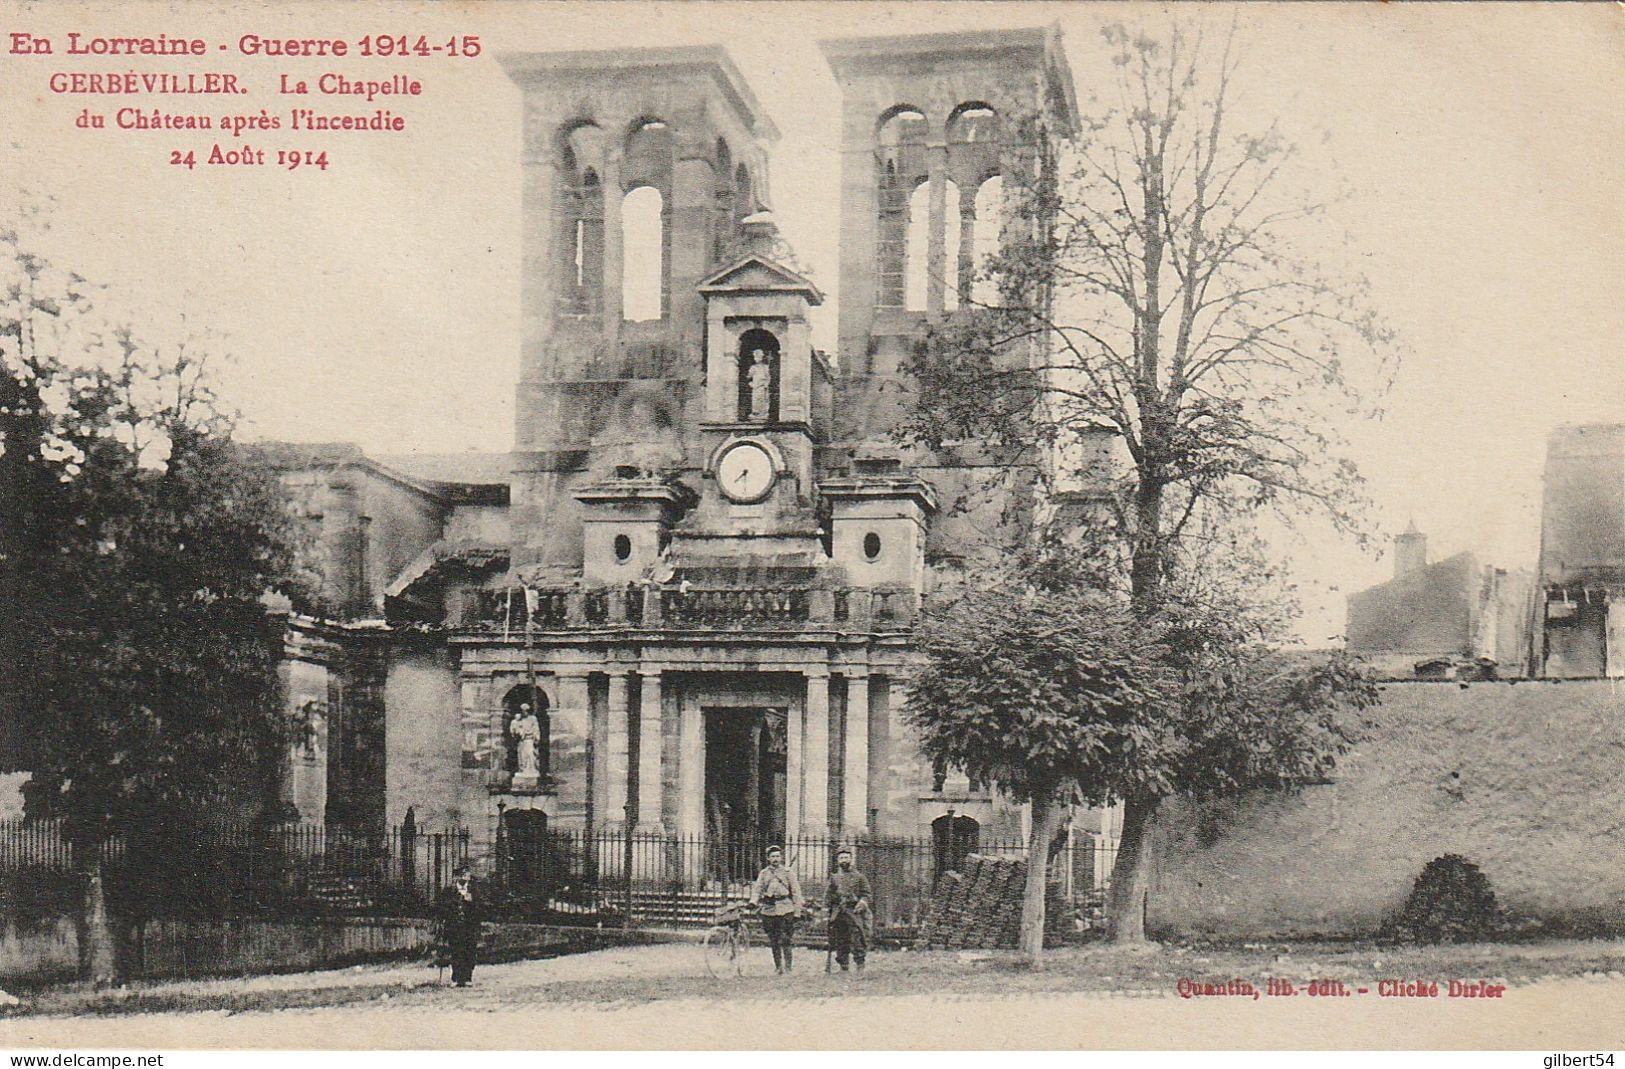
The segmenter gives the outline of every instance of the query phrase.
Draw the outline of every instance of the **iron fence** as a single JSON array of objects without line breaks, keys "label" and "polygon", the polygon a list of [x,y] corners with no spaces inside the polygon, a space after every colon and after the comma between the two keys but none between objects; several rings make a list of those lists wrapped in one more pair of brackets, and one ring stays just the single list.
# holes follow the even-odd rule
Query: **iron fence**
[{"label": "iron fence", "polygon": [[[103,844],[101,874],[110,909],[129,917],[221,919],[251,916],[372,915],[427,916],[456,866],[470,857],[467,831],[430,832],[404,827],[373,834],[336,826],[282,825],[228,826],[204,825],[183,829],[137,830]],[[57,821],[0,822],[0,907],[12,915],[39,916],[77,912],[83,892],[83,869]]]},{"label": "iron fence", "polygon": [[[747,898],[768,846],[783,844],[785,863],[797,873],[806,904],[821,907],[837,850],[851,848],[855,865],[871,882],[876,924],[889,929],[914,927],[923,918],[939,881],[972,853],[1025,858],[1028,848],[1025,840],[959,836],[937,839],[813,836],[787,838],[687,836],[604,831],[549,830],[522,841],[510,836],[499,841],[488,887],[494,905],[501,911],[541,921],[692,926],[707,924],[718,909]],[[1116,850],[1085,834],[1063,837],[1052,852],[1050,878],[1077,906],[1088,907],[1104,889]]]},{"label": "iron fence", "polygon": [[[970,854],[1026,857],[1026,841],[961,832],[929,838],[858,836],[727,837],[552,828],[498,831],[489,849],[476,852],[466,829],[432,832],[407,825],[372,834],[338,826],[201,826],[170,834],[133,834],[103,846],[102,879],[110,908],[129,918],[218,920],[249,917],[376,916],[429,917],[457,865],[472,860],[492,918],[593,925],[704,926],[719,909],[747,898],[769,845],[782,845],[808,905],[820,906],[837,851],[848,847],[871,883],[876,923],[887,930],[913,927],[923,918],[940,881]],[[55,822],[0,822],[0,909],[11,915],[73,914],[79,909],[84,885],[71,845]],[[1097,908],[1115,860],[1115,846],[1079,831],[1059,838],[1050,858],[1050,878],[1079,908]]]}]

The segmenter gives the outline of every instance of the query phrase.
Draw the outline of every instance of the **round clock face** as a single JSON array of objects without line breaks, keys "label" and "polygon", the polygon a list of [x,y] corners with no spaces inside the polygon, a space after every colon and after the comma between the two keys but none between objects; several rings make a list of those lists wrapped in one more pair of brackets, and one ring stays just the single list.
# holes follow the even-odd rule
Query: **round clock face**
[{"label": "round clock face", "polygon": [[717,468],[717,477],[721,491],[729,499],[735,502],[745,503],[758,501],[765,497],[772,487],[775,476],[771,457],[762,447],[753,443],[746,442],[732,446],[720,458]]}]

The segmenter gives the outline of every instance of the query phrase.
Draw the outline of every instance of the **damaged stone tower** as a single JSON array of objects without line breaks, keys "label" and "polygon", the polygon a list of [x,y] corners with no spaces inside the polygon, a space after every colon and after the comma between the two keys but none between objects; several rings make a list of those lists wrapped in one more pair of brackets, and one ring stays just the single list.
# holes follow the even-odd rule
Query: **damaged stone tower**
[{"label": "damaged stone tower", "polygon": [[582,563],[581,510],[570,489],[632,467],[645,472],[680,468],[693,455],[702,397],[705,309],[697,285],[739,249],[740,223],[766,201],[766,146],[778,135],[721,47],[526,54],[508,59],[508,71],[524,92],[522,327],[521,370],[517,391],[513,489],[514,567],[535,578],[577,575]]}]

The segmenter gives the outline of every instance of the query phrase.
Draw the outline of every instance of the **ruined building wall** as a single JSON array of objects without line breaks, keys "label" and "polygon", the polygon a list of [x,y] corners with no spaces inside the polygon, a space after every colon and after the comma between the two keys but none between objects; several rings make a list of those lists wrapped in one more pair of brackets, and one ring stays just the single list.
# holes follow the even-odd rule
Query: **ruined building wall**
[{"label": "ruined building wall", "polygon": [[1535,651],[1545,676],[1563,678],[1625,675],[1625,425],[1592,425],[1558,428],[1549,439],[1545,476],[1536,618],[1540,626]]},{"label": "ruined building wall", "polygon": [[[776,135],[720,48],[676,48],[511,56],[508,70],[524,91],[522,318],[521,372],[517,390],[513,500],[515,565],[541,565],[566,574],[581,568],[580,512],[570,490],[624,463],[667,470],[697,467],[705,311],[695,286],[731,251],[737,223],[767,195],[763,141]],[[647,186],[659,191],[662,237],[659,317],[627,319],[622,221],[628,195]]]},{"label": "ruined building wall", "polygon": [[[842,90],[841,224],[839,345],[841,357],[832,445],[824,462],[837,467],[864,450],[863,442],[885,442],[910,405],[910,383],[905,369],[931,320],[969,306],[971,270],[979,253],[998,241],[989,228],[1005,226],[1008,197],[1046,154],[1030,121],[1039,115],[1051,136],[1072,134],[1077,110],[1056,31],[1036,30],[833,40],[821,44]],[[944,506],[930,534],[928,553],[934,560],[968,557],[1013,499],[1010,487],[990,492],[974,461],[913,451],[903,462],[928,477]]]}]

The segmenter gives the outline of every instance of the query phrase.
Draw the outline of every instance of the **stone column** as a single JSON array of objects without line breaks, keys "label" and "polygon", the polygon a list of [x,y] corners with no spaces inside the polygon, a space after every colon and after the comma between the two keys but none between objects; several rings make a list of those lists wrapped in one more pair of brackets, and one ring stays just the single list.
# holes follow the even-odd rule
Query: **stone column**
[{"label": "stone column", "polygon": [[661,685],[661,674],[659,670],[640,669],[641,689],[639,727],[639,751],[637,789],[638,831],[660,833],[664,831],[662,807],[662,783],[663,715]]},{"label": "stone column", "polygon": [[928,240],[927,247],[927,311],[933,316],[941,314],[944,308],[944,281],[947,276],[946,228],[945,224],[947,151],[945,142],[928,146],[929,190]]},{"label": "stone column", "polygon": [[608,351],[614,351],[614,345],[620,331],[622,312],[622,276],[623,264],[622,229],[622,202],[625,192],[621,187],[620,167],[622,150],[616,145],[606,143],[601,177],[603,195],[602,292],[602,323]]},{"label": "stone column", "polygon": [[618,827],[625,821],[628,797],[629,762],[628,675],[623,672],[613,672],[609,675],[606,770],[606,810],[601,819],[606,827]]},{"label": "stone column", "polygon": [[557,820],[565,827],[585,827],[588,804],[588,761],[591,720],[588,674],[584,671],[570,672],[558,671],[558,705],[552,716],[550,773],[557,785]]},{"label": "stone column", "polygon": [[704,780],[705,758],[703,712],[693,697],[679,693],[679,755],[678,759],[679,811],[677,818],[677,830],[683,837],[698,837],[704,834]]},{"label": "stone column", "polygon": [[803,711],[801,703],[792,701],[787,711],[786,744],[786,776],[785,825],[787,838],[800,834],[802,805],[801,786],[803,779],[803,749],[802,745]]},{"label": "stone column", "polygon": [[801,830],[805,835],[821,836],[828,833],[829,678],[828,668],[824,666],[809,666],[804,671],[807,686],[801,785]]},{"label": "stone column", "polygon": [[842,824],[844,833],[850,835],[866,834],[868,830],[869,730],[869,675],[865,672],[847,674],[846,723],[844,733],[843,807]]}]

